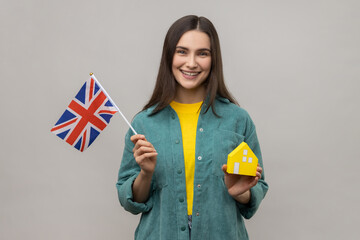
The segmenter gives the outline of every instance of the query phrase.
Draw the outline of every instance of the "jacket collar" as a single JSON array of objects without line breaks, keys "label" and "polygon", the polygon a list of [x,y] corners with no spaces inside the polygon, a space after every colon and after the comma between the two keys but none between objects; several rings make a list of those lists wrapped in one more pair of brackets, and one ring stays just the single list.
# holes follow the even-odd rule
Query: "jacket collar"
[{"label": "jacket collar", "polygon": [[230,100],[226,98],[222,97],[221,97],[217,95],[216,99],[217,99],[222,102],[226,103],[230,103]]}]

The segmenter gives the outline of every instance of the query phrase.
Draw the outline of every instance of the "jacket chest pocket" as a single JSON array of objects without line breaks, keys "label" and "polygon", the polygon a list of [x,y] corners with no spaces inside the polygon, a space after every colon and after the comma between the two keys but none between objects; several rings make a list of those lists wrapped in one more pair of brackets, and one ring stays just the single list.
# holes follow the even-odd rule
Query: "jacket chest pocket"
[{"label": "jacket chest pocket", "polygon": [[228,154],[232,152],[236,147],[244,141],[244,136],[232,131],[218,129],[218,130],[215,131],[213,143],[213,174],[222,177],[224,174],[222,170],[222,165],[227,163],[227,158]]}]

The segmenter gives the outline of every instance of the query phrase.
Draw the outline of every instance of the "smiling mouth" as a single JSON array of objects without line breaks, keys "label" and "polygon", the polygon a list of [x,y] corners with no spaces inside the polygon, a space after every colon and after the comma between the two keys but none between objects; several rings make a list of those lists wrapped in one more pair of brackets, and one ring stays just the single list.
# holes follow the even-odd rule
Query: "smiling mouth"
[{"label": "smiling mouth", "polygon": [[200,74],[202,72],[189,72],[181,70],[180,70],[184,75],[191,76],[196,76]]}]

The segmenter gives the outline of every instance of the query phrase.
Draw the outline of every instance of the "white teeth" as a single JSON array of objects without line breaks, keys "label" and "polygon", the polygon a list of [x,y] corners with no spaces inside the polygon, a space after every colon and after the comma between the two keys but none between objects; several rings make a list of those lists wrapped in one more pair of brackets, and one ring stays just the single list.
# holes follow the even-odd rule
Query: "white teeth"
[{"label": "white teeth", "polygon": [[196,73],[182,71],[182,73],[186,74],[184,75],[193,76],[200,74],[196,72],[194,72]]}]

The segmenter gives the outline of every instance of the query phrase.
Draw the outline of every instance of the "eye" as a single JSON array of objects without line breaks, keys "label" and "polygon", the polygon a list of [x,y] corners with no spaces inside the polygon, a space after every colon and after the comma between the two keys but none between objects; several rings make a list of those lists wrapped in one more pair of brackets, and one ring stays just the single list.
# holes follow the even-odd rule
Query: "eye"
[{"label": "eye", "polygon": [[198,55],[203,57],[210,56],[210,52],[206,51],[201,51],[201,53],[200,51]]},{"label": "eye", "polygon": [[182,55],[186,54],[186,51],[181,49],[179,49],[175,51],[177,52],[175,53]]}]

